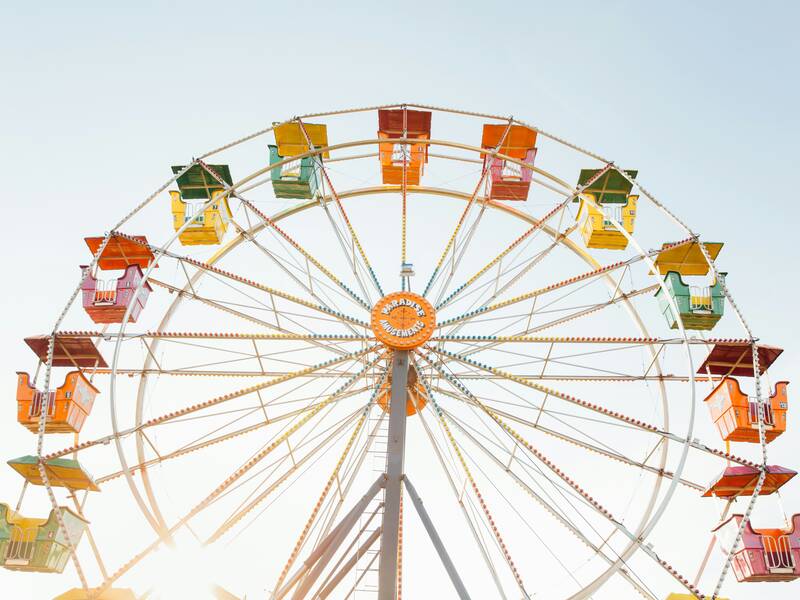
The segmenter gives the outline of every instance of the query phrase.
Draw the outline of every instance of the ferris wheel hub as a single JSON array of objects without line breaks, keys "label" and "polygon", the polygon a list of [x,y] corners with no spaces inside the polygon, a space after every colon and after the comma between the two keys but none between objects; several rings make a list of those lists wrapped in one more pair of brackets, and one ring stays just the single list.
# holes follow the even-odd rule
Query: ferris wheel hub
[{"label": "ferris wheel hub", "polygon": [[409,350],[419,347],[432,337],[435,324],[435,310],[431,303],[422,296],[411,292],[404,291],[391,293],[380,299],[374,306],[371,312],[371,327],[377,339],[388,347],[397,350]]}]

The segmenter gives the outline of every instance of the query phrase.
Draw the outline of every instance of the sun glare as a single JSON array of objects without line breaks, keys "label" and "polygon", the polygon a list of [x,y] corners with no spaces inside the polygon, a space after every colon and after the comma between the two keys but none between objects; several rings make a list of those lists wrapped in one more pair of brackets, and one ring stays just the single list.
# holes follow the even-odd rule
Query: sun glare
[{"label": "sun glare", "polygon": [[214,573],[213,564],[207,551],[199,545],[179,545],[174,548],[166,548],[159,551],[153,562],[153,593],[148,597],[154,600],[184,600],[188,598],[195,600],[215,600],[216,596],[213,591],[214,581],[213,577]]}]

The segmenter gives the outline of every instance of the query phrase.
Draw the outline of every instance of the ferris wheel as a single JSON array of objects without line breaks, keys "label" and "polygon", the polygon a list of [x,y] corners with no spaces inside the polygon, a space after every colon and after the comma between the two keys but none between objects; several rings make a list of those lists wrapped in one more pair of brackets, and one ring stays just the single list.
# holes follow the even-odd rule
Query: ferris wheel
[{"label": "ferris wheel", "polygon": [[[170,168],[172,177],[103,234],[89,237],[78,284],[48,333],[25,339],[37,362],[18,374],[17,421],[31,431],[34,452],[8,461],[21,477],[19,498],[0,505],[0,564],[9,570],[66,575],[62,600],[137,599],[130,587],[139,572],[146,581],[186,539],[259,583],[248,598],[436,598],[714,598],[800,577],[800,516],[784,514],[779,491],[797,472],[768,462],[767,448],[786,431],[787,382],[770,383],[768,370],[783,350],[758,342],[715,262],[724,244],[703,239],[639,183],[637,172],[514,117],[400,103],[293,117]],[[233,597],[238,575],[171,596],[155,583],[137,597]],[[199,581],[205,569],[197,562],[192,577]]]}]

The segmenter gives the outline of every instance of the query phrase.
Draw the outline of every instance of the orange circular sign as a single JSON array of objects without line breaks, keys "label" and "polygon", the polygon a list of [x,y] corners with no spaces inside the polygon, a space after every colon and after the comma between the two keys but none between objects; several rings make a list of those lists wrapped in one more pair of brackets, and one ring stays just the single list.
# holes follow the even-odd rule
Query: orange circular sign
[{"label": "orange circular sign", "polygon": [[432,305],[422,296],[409,292],[396,292],[387,295],[378,301],[373,308],[371,314],[371,327],[377,339],[388,347],[398,350],[408,350],[418,347],[427,341],[432,336],[435,323],[435,311]]}]

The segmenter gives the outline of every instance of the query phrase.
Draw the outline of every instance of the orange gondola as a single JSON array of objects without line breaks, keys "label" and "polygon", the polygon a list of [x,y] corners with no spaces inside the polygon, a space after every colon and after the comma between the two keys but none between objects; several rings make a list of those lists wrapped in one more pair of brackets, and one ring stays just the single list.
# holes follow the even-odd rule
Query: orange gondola
[{"label": "orange gondola", "polygon": [[38,431],[42,409],[47,410],[46,433],[76,433],[80,431],[92,408],[94,400],[99,392],[86,378],[81,371],[76,370],[68,373],[63,384],[55,390],[46,394],[31,385],[28,373],[18,372],[17,403],[18,407],[17,414],[17,421],[33,433]]},{"label": "orange gondola", "polygon": [[402,109],[378,110],[379,131],[378,138],[388,140],[379,144],[379,154],[382,171],[382,180],[384,184],[402,184],[405,172],[405,184],[410,185],[419,185],[425,164],[428,160],[428,143],[397,143],[390,141],[404,136],[408,139],[429,140],[431,128],[431,112]]},{"label": "orange gondola", "polygon": [[[757,399],[746,395],[741,391],[739,380],[726,376],[705,399],[715,425],[724,441],[759,443],[758,410]],[[787,381],[783,381],[776,384],[774,392],[764,404],[764,414],[763,418],[766,442],[770,442],[786,431],[786,415],[788,407]]]}]

